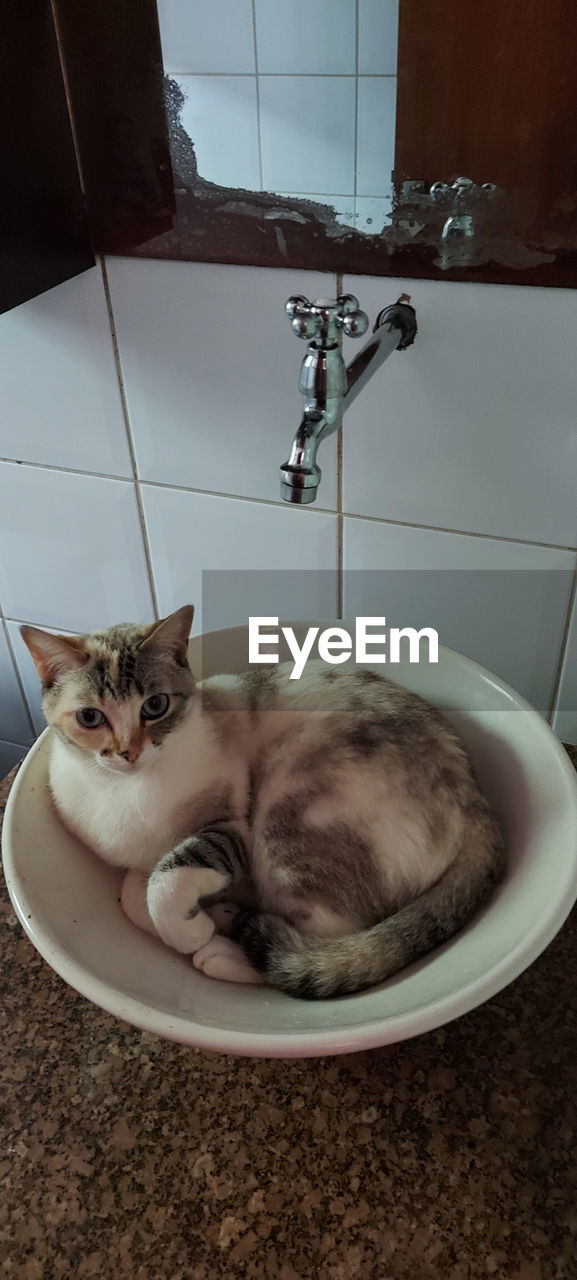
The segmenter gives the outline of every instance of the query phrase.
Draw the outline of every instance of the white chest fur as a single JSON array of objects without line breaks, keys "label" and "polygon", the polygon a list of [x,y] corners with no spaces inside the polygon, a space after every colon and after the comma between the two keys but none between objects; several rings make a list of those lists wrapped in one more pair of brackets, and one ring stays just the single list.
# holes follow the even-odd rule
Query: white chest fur
[{"label": "white chest fur", "polygon": [[209,727],[199,725],[196,715],[191,715],[158,749],[150,766],[132,774],[109,772],[55,736],[52,745],[50,768],[50,784],[56,804],[68,828],[108,862],[123,867],[151,871],[158,861],[183,835],[183,816],[193,797],[213,785],[215,778],[223,777],[226,767],[217,743]]}]

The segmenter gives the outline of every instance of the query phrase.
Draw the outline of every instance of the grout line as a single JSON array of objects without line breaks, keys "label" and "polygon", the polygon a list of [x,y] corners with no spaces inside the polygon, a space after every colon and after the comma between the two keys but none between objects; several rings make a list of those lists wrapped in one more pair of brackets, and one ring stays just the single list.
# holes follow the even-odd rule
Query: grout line
[{"label": "grout line", "polygon": [[[258,498],[240,493],[209,490],[168,481],[142,480],[139,476],[137,482],[140,488],[147,487],[167,489],[227,499],[258,503],[268,506],[279,507],[284,510],[289,504],[280,499]],[[52,464],[45,464],[0,457],[0,464],[18,467],[20,466],[79,476],[85,478],[96,478],[115,481],[129,486],[134,483],[134,476],[120,476],[113,474],[85,471]],[[315,506],[315,511],[320,513],[335,514],[335,509]],[[301,511],[306,512],[310,508],[302,506]]]},{"label": "grout line", "polygon": [[264,191],[263,163],[261,123],[260,91],[259,78],[258,48],[256,14],[256,7],[255,0],[252,0],[252,23],[255,66],[256,102],[257,124],[257,133],[259,176],[260,189]]},{"label": "grout line", "polygon": [[36,616],[32,620],[31,618],[7,616],[4,621],[19,626],[23,625],[39,627],[47,630],[51,632],[60,632],[65,635],[78,636],[86,633],[78,630],[72,630],[67,627],[56,628],[52,622],[45,622]]},{"label": "grout line", "polygon": [[[276,72],[268,73],[260,71],[256,73],[262,78],[273,79],[279,78],[304,79],[352,79],[356,78],[367,79],[397,79],[397,73],[362,73],[357,77],[356,72],[348,73],[330,73]],[[168,76],[178,76],[183,79],[216,78],[249,78],[255,74],[254,72],[197,72],[168,70],[164,68],[164,74]]]},{"label": "grout line", "polygon": [[[360,512],[342,510],[342,517],[361,520],[388,526],[416,529],[430,532],[451,534],[469,538],[475,538],[577,554],[577,545],[551,543],[529,538],[516,538],[510,535],[489,533],[451,527],[424,524],[417,521],[404,521],[370,515]],[[141,480],[138,476],[136,482],[139,487],[155,487],[221,498],[257,503],[286,509],[288,504],[281,500],[257,497],[240,493],[211,490],[165,481]],[[134,477],[105,473],[86,471],[53,464],[44,464],[4,457],[0,457],[0,464],[11,466],[23,466],[92,478],[99,478],[126,484],[134,483]],[[338,508],[326,508],[315,505],[299,508],[304,513],[338,514]],[[131,457],[134,451],[130,447]]]},{"label": "grout line", "polygon": [[[187,493],[245,502],[279,508],[283,510],[290,509],[295,509],[295,507],[281,499],[258,498],[241,494],[209,490],[198,488],[192,488],[172,483],[146,480],[140,482],[143,487],[166,489]],[[310,505],[304,505],[298,508],[305,516],[312,513],[336,515],[336,509],[319,507],[315,503],[314,507]]]},{"label": "grout line", "polygon": [[[354,199],[355,192],[320,192],[316,191],[312,192],[294,191],[289,191],[283,190],[272,193],[284,197],[307,197],[311,196],[318,197],[334,200],[335,199],[344,200]],[[390,199],[390,190],[389,193],[383,193],[375,195],[363,196],[362,193],[357,193],[360,198],[367,198],[373,200],[383,200]]]},{"label": "grout line", "polygon": [[358,160],[358,133],[359,103],[359,0],[355,0],[355,80],[354,103],[354,146],[353,169],[354,197],[354,214],[357,215],[358,176],[357,174]]},{"label": "grout line", "polygon": [[[421,530],[429,532],[451,534],[469,538],[475,538],[577,554],[577,545],[551,543],[529,538],[515,538],[510,535],[474,531],[452,527],[440,526],[373,516],[360,512],[342,510],[342,517],[376,523],[381,525]],[[209,490],[188,485],[181,485],[168,481],[143,480],[137,478],[138,487],[153,487],[234,500],[258,503],[283,509],[290,505],[279,499],[259,498],[240,493]],[[97,472],[90,472],[53,464],[45,464],[0,457],[0,464],[11,466],[23,466],[91,478],[99,478],[125,484],[133,483],[133,477]],[[303,513],[338,514],[338,508],[326,508],[314,505],[300,508]]]},{"label": "grout line", "polygon": [[160,615],[144,508],[129,415],[128,404],[121,362],[110,290],[104,255],[99,255],[109,320],[112,343],[125,425],[127,442],[130,455],[134,486],[151,594],[155,618],[159,619]]},{"label": "grout line", "polygon": [[542,548],[548,550],[558,550],[577,554],[577,546],[550,543],[528,539],[515,538],[508,535],[494,534],[405,521],[395,520],[389,518],[366,515],[362,513],[343,511],[344,518],[368,521],[382,525],[415,529],[429,532],[450,534],[475,539],[482,539],[517,545]]},{"label": "grout line", "polygon": [[31,736],[34,740],[38,736],[34,723],[30,707],[22,679],[7,623],[7,619],[2,618],[2,625],[6,641],[8,647],[14,670],[16,679],[29,723]]},{"label": "grout line", "polygon": [[559,656],[547,719],[551,726],[557,713],[565,662],[574,607],[577,596],[577,567],[573,575],[564,628],[560,647]]},{"label": "grout line", "polygon": [[[338,619],[343,619],[343,485],[343,428],[342,419],[337,434],[337,615]],[[336,297],[342,295],[344,287],[343,272],[336,272]],[[342,333],[339,333],[339,345],[342,353]]]},{"label": "grout line", "polygon": [[26,460],[22,460],[6,457],[0,457],[0,463],[17,466],[22,466],[51,471],[56,471],[68,474],[84,476],[90,478],[100,478],[108,480],[119,481],[130,485],[131,481],[131,476],[122,476],[111,473],[104,473],[88,471],[55,464],[45,464]]},{"label": "grout line", "polygon": [[343,547],[344,525],[342,506],[343,466],[343,428],[341,423],[337,436],[337,502],[338,506],[337,517],[337,559],[338,587],[337,591],[338,609],[337,615],[340,620],[343,616],[344,601],[343,596]]}]

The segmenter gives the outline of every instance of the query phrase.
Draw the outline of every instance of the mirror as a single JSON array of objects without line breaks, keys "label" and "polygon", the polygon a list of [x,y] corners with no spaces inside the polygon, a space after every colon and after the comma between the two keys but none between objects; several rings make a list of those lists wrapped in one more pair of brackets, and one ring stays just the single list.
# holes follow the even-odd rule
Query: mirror
[{"label": "mirror", "polygon": [[339,226],[379,233],[390,218],[395,139],[398,0],[251,0],[158,0],[158,15],[167,91],[194,152],[198,175],[208,183],[257,193],[266,192],[316,206],[316,215],[322,219],[328,206]]},{"label": "mirror", "polygon": [[521,9],[515,0],[446,0],[435,7],[425,0],[113,0],[91,9],[90,24],[75,0],[55,0],[96,248],[145,256],[373,274],[577,286],[577,82],[573,66],[577,35],[577,7],[564,0],[537,0]]}]

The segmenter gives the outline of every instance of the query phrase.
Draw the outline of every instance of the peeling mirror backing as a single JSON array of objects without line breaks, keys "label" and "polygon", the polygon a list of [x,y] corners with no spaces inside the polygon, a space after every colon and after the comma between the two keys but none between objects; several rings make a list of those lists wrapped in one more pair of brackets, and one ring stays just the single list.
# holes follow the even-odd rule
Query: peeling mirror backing
[{"label": "peeling mirror backing", "polygon": [[141,256],[396,276],[577,286],[577,80],[573,71],[573,51],[577,45],[577,8],[559,0],[538,0],[521,14],[515,0],[450,0],[433,11],[426,0],[287,0],[157,0],[55,0],[94,241],[98,250]]}]

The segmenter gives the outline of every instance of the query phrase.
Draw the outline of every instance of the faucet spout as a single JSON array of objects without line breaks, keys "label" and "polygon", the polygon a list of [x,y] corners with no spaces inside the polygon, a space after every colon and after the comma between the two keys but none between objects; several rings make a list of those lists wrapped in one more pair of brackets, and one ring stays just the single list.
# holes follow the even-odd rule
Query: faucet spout
[{"label": "faucet spout", "polygon": [[347,385],[344,397],[344,410],[350,406],[376,371],[385,361],[393,351],[406,349],[413,343],[417,332],[416,315],[414,308],[405,302],[400,301],[395,304],[384,308],[377,317],[371,336],[346,368]]},{"label": "faucet spout", "polygon": [[289,459],[281,467],[281,495],[284,500],[294,504],[307,504],[315,501],[322,474],[316,460],[318,447],[328,425],[327,418],[323,412],[307,406],[292,443]]}]

